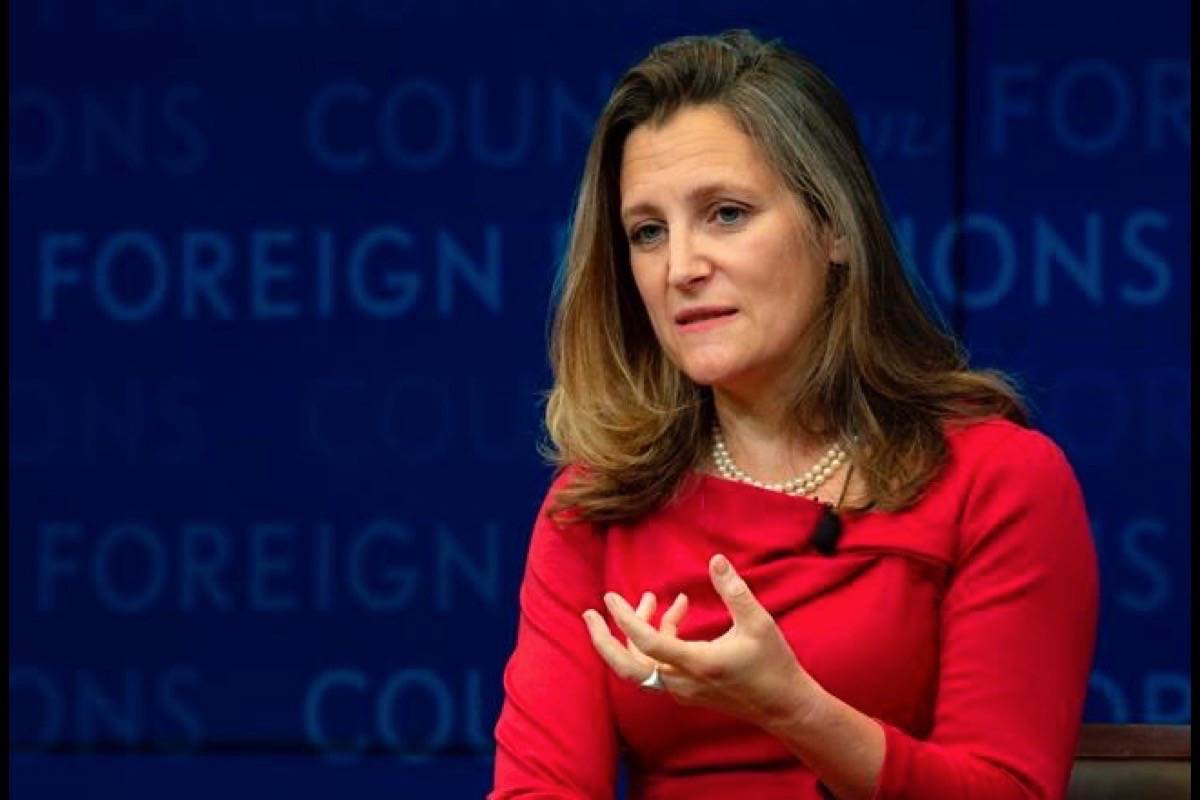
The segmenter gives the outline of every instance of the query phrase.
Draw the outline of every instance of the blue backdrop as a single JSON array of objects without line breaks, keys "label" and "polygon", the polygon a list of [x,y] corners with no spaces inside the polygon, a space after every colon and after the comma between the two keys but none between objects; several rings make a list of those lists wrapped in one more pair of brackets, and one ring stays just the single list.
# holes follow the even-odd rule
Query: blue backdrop
[{"label": "blue backdrop", "polygon": [[500,673],[514,641],[517,589],[532,519],[550,476],[534,449],[549,376],[544,346],[550,287],[592,123],[616,77],[659,40],[741,26],[785,41],[826,68],[850,98],[912,266],[981,365],[1011,370],[1029,391],[1037,424],[1064,446],[1084,485],[1102,569],[1101,629],[1085,714],[1089,721],[1190,722],[1190,227],[1190,6],[1181,0],[1129,3],[953,2],[414,2],[399,0],[15,0],[10,9],[10,786],[19,798],[254,796],[256,792],[304,797],[480,796],[490,785],[492,728],[501,700]]}]

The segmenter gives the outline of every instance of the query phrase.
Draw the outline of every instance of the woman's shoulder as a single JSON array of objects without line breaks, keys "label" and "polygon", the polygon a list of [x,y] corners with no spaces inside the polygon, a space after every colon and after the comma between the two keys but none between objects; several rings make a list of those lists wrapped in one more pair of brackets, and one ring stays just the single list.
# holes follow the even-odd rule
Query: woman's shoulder
[{"label": "woman's shoulder", "polygon": [[[1051,544],[1052,537],[1042,535],[1065,519],[1073,529],[1086,530],[1086,517],[1080,488],[1063,452],[1049,436],[1038,430],[1000,417],[950,421],[943,425],[948,447],[946,463],[915,504],[900,511],[878,516],[869,532],[883,541],[899,536],[897,547],[919,548],[923,554],[952,563],[998,536],[1013,544],[1034,536],[1030,552]],[[922,531],[913,539],[912,530]]]},{"label": "woman's shoulder", "polygon": [[1078,575],[1084,581],[1095,560],[1088,513],[1081,486],[1063,450],[1048,434],[1007,420],[989,419],[946,427],[951,458],[938,489],[942,502],[938,505],[954,522],[956,559],[970,559],[989,552],[1008,569],[1032,571],[1043,570],[1053,563],[1062,574]]},{"label": "woman's shoulder", "polygon": [[1016,465],[1032,469],[1041,466],[1069,466],[1062,450],[1052,438],[1039,430],[999,416],[967,420],[957,419],[945,421],[943,428],[949,451],[951,466],[970,471]]},{"label": "woman's shoulder", "polygon": [[949,458],[941,483],[944,494],[953,496],[960,512],[974,517],[984,507],[1004,508],[1013,505],[1031,509],[1046,504],[1082,505],[1082,494],[1076,475],[1061,447],[1046,433],[1006,419],[987,418],[979,420],[946,423],[945,431],[949,450]]},{"label": "woman's shoulder", "polygon": [[948,451],[946,461],[939,475],[932,482],[917,505],[947,520],[961,520],[979,506],[1012,501],[1023,502],[1048,492],[1077,494],[1079,490],[1075,474],[1064,452],[1050,436],[1038,430],[1004,418],[989,417],[979,419],[946,421],[943,425]]}]

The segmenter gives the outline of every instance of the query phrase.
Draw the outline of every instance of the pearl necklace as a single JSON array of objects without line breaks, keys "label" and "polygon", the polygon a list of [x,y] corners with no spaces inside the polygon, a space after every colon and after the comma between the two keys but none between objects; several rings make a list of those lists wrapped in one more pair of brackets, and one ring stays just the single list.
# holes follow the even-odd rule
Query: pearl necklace
[{"label": "pearl necklace", "polygon": [[796,478],[776,483],[767,483],[756,480],[736,466],[729,454],[718,423],[714,422],[712,433],[713,446],[712,457],[722,477],[750,484],[763,489],[804,496],[810,495],[834,473],[847,458],[847,454],[839,444],[835,444],[813,465],[805,472]]}]

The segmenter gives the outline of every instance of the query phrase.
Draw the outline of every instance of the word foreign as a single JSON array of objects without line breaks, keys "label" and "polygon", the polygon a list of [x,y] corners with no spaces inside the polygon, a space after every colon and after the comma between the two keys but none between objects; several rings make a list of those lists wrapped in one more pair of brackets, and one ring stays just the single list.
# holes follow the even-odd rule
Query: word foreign
[{"label": "word foreign", "polygon": [[33,572],[37,613],[72,613],[84,608],[123,616],[158,612],[287,614],[324,613],[348,607],[378,614],[395,614],[418,609],[449,613],[466,604],[493,610],[500,606],[501,540],[499,524],[486,521],[478,533],[466,538],[440,523],[424,534],[395,519],[377,519],[348,534],[337,532],[331,523],[320,522],[309,528],[291,522],[252,522],[245,532],[215,521],[190,520],[168,531],[145,522],[117,522],[92,531],[79,521],[42,522],[36,527]]},{"label": "word foreign", "polygon": [[38,319],[47,322],[62,320],[82,301],[106,319],[135,324],[171,315],[184,320],[294,320],[306,316],[332,318],[343,303],[352,312],[379,319],[392,319],[414,314],[422,298],[430,294],[435,315],[448,318],[458,310],[464,292],[494,315],[503,311],[502,231],[499,225],[485,223],[469,244],[444,227],[419,233],[398,225],[380,225],[342,240],[328,227],[305,232],[292,228],[253,229],[242,239],[222,230],[187,230],[171,240],[153,230],[133,229],[95,235],[76,230],[46,232],[39,236],[36,261]]}]

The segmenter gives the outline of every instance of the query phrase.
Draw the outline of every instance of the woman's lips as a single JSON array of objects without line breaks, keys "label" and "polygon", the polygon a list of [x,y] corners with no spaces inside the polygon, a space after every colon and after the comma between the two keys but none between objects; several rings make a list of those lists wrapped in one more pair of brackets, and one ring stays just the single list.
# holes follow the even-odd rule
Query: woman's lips
[{"label": "woman's lips", "polygon": [[678,327],[684,332],[699,332],[706,331],[719,326],[733,319],[738,312],[735,310],[718,316],[704,318],[689,322],[677,323]]}]

